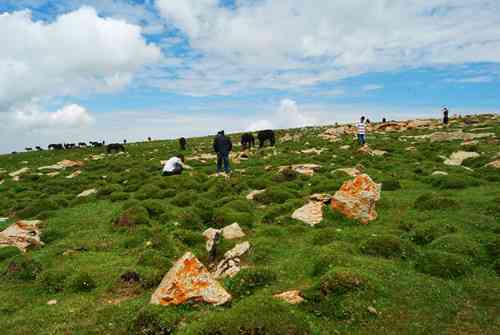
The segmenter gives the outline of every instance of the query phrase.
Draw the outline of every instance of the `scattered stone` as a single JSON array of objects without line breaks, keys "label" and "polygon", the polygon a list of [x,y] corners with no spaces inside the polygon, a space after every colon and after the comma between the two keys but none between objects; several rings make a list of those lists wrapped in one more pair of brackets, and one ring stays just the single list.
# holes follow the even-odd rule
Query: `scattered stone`
[{"label": "scattered stone", "polygon": [[354,134],[356,130],[354,127],[346,126],[343,126],[339,127],[326,129],[323,133],[319,135],[320,138],[333,142],[337,142],[341,140],[340,136],[348,134]]},{"label": "scattered stone", "polygon": [[312,201],[322,202],[325,204],[331,201],[332,197],[332,195],[331,194],[321,193],[316,193],[312,195],[308,198]]},{"label": "scattered stone", "polygon": [[357,175],[352,181],[346,181],[335,194],[332,199],[331,204],[332,209],[341,213],[345,216],[351,219],[358,219],[362,224],[366,224],[370,221],[377,219],[377,213],[375,210],[375,203],[380,199],[381,185],[376,183],[366,174]]},{"label": "scattered stone", "polygon": [[296,172],[307,176],[313,176],[315,172],[320,171],[318,170],[322,167],[320,165],[314,164],[294,164],[296,165],[286,166],[282,166],[278,169],[280,173],[287,169],[291,169]]},{"label": "scattered stone", "polygon": [[495,136],[495,133],[466,133],[462,131],[458,131],[454,132],[437,132],[425,135],[413,136],[404,136],[407,138],[424,139],[428,139],[432,142],[452,141],[455,140],[471,141],[471,140],[489,137]]},{"label": "scattered stone", "polygon": [[84,191],[77,195],[78,198],[85,197],[87,197],[94,194],[97,194],[97,190],[95,189],[91,189]]},{"label": "scattered stone", "polygon": [[500,159],[493,161],[485,165],[487,167],[495,168],[496,169],[500,169]]},{"label": "scattered stone", "polygon": [[246,236],[242,229],[241,228],[238,224],[239,223],[234,223],[232,224],[227,226],[222,229],[222,234],[225,240],[229,240],[238,239],[243,237]]},{"label": "scattered stone", "polygon": [[309,149],[301,150],[300,152],[304,154],[314,154],[319,155],[326,149],[320,149],[313,148]]},{"label": "scattered stone", "polygon": [[0,247],[14,246],[24,252],[31,246],[41,245],[45,244],[40,240],[41,231],[39,227],[41,221],[37,220],[21,220],[11,225],[0,233]]},{"label": "scattered stone", "polygon": [[9,220],[9,218],[0,217],[0,223],[1,223],[5,222]]},{"label": "scattered stone", "polygon": [[[22,175],[28,173],[30,169],[27,167],[25,167],[21,169],[14,172],[9,173],[9,176],[13,178],[14,178],[19,177]],[[16,182],[17,181],[20,180],[17,178]]]},{"label": "scattered stone", "polygon": [[367,309],[370,314],[377,315],[379,314],[377,310],[372,306],[369,306]]},{"label": "scattered stone", "polygon": [[80,167],[84,165],[84,161],[79,161],[63,160],[53,165],[40,167],[39,166],[38,170],[62,170],[66,168],[69,168],[77,166]]},{"label": "scattered stone", "polygon": [[103,159],[106,157],[106,154],[101,154],[97,155],[91,155],[87,158],[94,161],[95,161]]},{"label": "scattered stone", "polygon": [[447,176],[448,174],[447,172],[443,171],[435,171],[431,174],[434,176],[439,175]]},{"label": "scattered stone", "polygon": [[303,299],[301,291],[297,290],[290,290],[292,291],[288,291],[281,293],[273,295],[273,297],[287,302],[294,305],[302,303],[305,300]]},{"label": "scattered stone", "polygon": [[238,244],[232,249],[228,251],[224,254],[224,258],[218,264],[214,273],[214,277],[218,279],[220,278],[231,277],[235,276],[241,269],[241,256],[248,252],[250,248],[250,242],[244,242],[239,244]]},{"label": "scattered stone", "polygon": [[195,160],[199,161],[203,163],[207,163],[208,161],[215,160],[217,157],[217,155],[209,153],[201,153],[203,154],[188,157],[185,159],[190,160]]},{"label": "scattered stone", "polygon": [[366,144],[359,149],[358,148],[358,152],[368,154],[371,156],[382,156],[386,154],[387,152],[382,150],[372,149]]},{"label": "scattered stone", "polygon": [[322,221],[323,217],[323,213],[322,210],[323,206],[323,202],[317,201],[311,201],[299,209],[294,211],[291,217],[294,219],[301,221],[311,226],[314,226]]},{"label": "scattered stone", "polygon": [[221,231],[219,229],[209,228],[202,233],[206,240],[206,249],[209,255],[209,262],[212,263],[215,259],[217,251],[216,250],[218,241],[220,240]]},{"label": "scattered stone", "polygon": [[461,146],[464,146],[475,145],[479,144],[479,141],[477,140],[473,140],[469,141],[463,141],[465,142],[461,143]]},{"label": "scattered stone", "polygon": [[266,191],[265,189],[261,190],[255,190],[250,192],[246,197],[247,200],[254,200],[255,196],[262,193]]},{"label": "scattered stone", "polygon": [[0,185],[1,185],[6,181],[3,179],[1,180],[0,181]]},{"label": "scattered stone", "polygon": [[50,177],[54,177],[60,174],[60,172],[54,171],[56,172],[52,172],[45,174]]},{"label": "scattered stone", "polygon": [[408,147],[404,150],[409,151],[415,151],[418,149],[416,147],[412,146]]},{"label": "scattered stone", "polygon": [[206,268],[191,252],[187,252],[176,262],[164,277],[156,291],[152,295],[150,303],[160,305],[179,305],[190,301],[201,302],[216,305],[221,305],[231,300],[231,296],[213,277]]},{"label": "scattered stone", "polygon": [[55,305],[59,302],[55,299],[51,299],[53,300],[49,300],[47,303],[47,305]]},{"label": "scattered stone", "polygon": [[476,158],[480,156],[480,154],[475,152],[458,151],[458,152],[453,153],[450,157],[451,158],[447,158],[444,162],[445,165],[454,166],[458,166],[462,165],[463,161],[467,159],[474,158]]},{"label": "scattered stone", "polygon": [[342,168],[334,170],[334,172],[340,171],[338,172],[343,172],[352,177],[357,177],[355,176],[359,175],[363,173],[358,169],[355,167],[351,168]]},{"label": "scattered stone", "polygon": [[350,145],[344,145],[339,148],[342,150],[346,150],[350,149]]},{"label": "scattered stone", "polygon": [[79,170],[74,171],[72,174],[71,174],[65,177],[68,179],[72,179],[81,175],[82,172]]}]

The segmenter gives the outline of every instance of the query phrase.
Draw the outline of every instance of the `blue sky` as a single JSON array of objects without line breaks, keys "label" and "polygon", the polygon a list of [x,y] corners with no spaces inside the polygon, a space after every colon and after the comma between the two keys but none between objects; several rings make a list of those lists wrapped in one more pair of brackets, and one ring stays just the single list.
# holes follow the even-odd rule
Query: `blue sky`
[{"label": "blue sky", "polygon": [[398,2],[383,0],[358,0],[312,3],[305,0],[65,0],[1,0],[0,8],[0,77],[0,153],[40,144],[104,139],[109,142],[123,139],[140,140],[146,137],[170,138],[211,134],[221,128],[232,131],[269,127],[277,128],[351,121],[362,114],[375,119],[385,117],[397,119],[438,116],[441,105],[447,105],[453,113],[499,112],[500,106],[500,27],[500,2],[488,0],[439,0]]}]

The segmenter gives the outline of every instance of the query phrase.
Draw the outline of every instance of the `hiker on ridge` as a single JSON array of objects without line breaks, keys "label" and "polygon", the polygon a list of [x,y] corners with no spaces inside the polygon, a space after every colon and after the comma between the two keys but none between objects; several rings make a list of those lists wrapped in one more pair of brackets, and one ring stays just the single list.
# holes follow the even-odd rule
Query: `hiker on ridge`
[{"label": "hiker on ridge", "polygon": [[224,134],[224,130],[220,130],[214,139],[213,148],[217,155],[217,172],[218,174],[222,172],[222,166],[224,166],[225,173],[230,173],[231,169],[230,168],[229,158],[229,154],[232,149],[232,143],[230,138]]},{"label": "hiker on ridge", "polygon": [[443,124],[447,125],[449,121],[449,112],[446,106],[443,106],[442,110],[443,114]]},{"label": "hiker on ridge", "polygon": [[366,143],[365,139],[366,131],[365,122],[365,118],[363,115],[360,119],[360,122],[357,123],[357,133],[358,141],[360,145],[364,145]]},{"label": "hiker on ridge", "polygon": [[181,153],[167,160],[164,165],[162,173],[162,176],[165,176],[180,175],[184,169],[190,170],[193,168],[183,163],[185,162],[184,161],[184,157]]}]

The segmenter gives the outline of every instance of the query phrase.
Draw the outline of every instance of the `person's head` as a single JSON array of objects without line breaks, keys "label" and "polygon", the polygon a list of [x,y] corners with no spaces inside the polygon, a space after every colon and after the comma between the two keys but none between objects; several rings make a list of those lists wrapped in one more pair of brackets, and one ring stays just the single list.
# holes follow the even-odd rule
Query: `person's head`
[{"label": "person's head", "polygon": [[224,130],[222,130],[218,133],[221,135],[224,135]]},{"label": "person's head", "polygon": [[363,115],[360,119],[361,122],[364,122],[365,121],[365,117]]},{"label": "person's head", "polygon": [[178,157],[183,163],[185,160],[185,158],[183,154],[177,154],[176,157]]}]

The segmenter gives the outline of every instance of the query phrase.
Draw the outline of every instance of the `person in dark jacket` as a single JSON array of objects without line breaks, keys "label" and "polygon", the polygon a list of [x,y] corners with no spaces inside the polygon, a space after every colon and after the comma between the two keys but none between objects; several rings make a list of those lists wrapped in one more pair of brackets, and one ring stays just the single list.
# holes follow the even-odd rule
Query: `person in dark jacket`
[{"label": "person in dark jacket", "polygon": [[232,149],[232,143],[230,138],[224,134],[224,131],[219,131],[217,135],[214,139],[213,148],[217,155],[217,173],[220,173],[222,170],[222,165],[224,166],[224,170],[226,173],[230,173],[229,154]]}]

